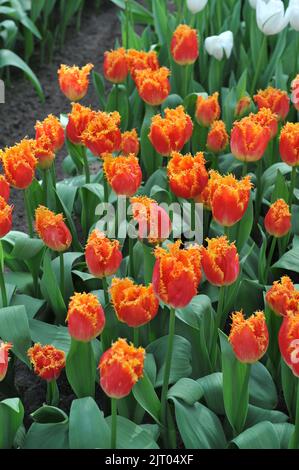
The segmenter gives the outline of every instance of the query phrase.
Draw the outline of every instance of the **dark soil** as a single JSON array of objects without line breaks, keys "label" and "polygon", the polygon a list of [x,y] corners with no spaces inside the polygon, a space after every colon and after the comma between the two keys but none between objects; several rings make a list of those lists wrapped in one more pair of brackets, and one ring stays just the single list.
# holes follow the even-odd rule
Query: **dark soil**
[{"label": "dark soil", "polygon": [[[70,111],[70,103],[60,91],[57,78],[57,71],[61,63],[82,66],[90,62],[94,64],[95,70],[102,73],[103,56],[105,51],[113,48],[115,41],[120,35],[120,26],[116,9],[109,0],[102,2],[101,11],[96,11],[91,6],[85,9],[82,18],[81,32],[77,32],[74,26],[70,27],[67,34],[66,42],[61,50],[57,50],[51,64],[40,65],[38,50],[31,66],[40,80],[45,96],[45,102],[41,103],[31,83],[22,75],[15,70],[12,70],[12,85],[6,89],[6,103],[0,105],[0,148],[13,145],[25,137],[34,137],[34,125],[37,120],[42,120],[49,114],[59,115]],[[15,384],[25,409],[25,425],[28,429],[32,421],[30,414],[41,406],[45,402],[46,394],[46,383],[38,378],[21,361],[16,361],[15,368]],[[23,191],[12,190],[11,202],[14,206],[13,230],[27,231],[27,227],[23,202]],[[68,414],[72,401],[75,397],[63,373],[58,382],[61,397],[60,406]],[[91,81],[87,96],[80,103],[98,109],[98,99]],[[64,177],[61,164],[66,152],[62,151],[56,156],[56,170],[59,181]],[[100,404],[99,398],[100,394],[98,389],[97,400]]]},{"label": "dark soil", "polygon": [[[59,115],[70,111],[70,102],[60,91],[57,79],[57,71],[61,63],[82,66],[89,62],[94,64],[95,70],[102,73],[103,55],[105,51],[113,48],[115,41],[120,35],[120,25],[117,15],[117,9],[110,1],[106,0],[102,4],[100,11],[95,11],[92,6],[84,10],[82,21],[81,31],[77,32],[74,26],[69,27],[66,42],[61,50],[55,52],[52,64],[40,65],[38,52],[31,65],[39,79],[43,88],[45,96],[45,102],[41,103],[32,85],[24,76],[13,70],[12,86],[6,89],[6,104],[0,104],[0,148],[13,145],[25,137],[34,137],[34,125],[37,120],[42,120],[49,114]],[[12,202],[14,206],[14,229],[27,231],[27,227],[23,203],[23,191],[12,191]],[[97,110],[98,102],[94,88],[91,82],[87,96],[80,102]],[[57,156],[56,167],[58,179],[64,178],[61,163],[65,154],[62,150]]]}]

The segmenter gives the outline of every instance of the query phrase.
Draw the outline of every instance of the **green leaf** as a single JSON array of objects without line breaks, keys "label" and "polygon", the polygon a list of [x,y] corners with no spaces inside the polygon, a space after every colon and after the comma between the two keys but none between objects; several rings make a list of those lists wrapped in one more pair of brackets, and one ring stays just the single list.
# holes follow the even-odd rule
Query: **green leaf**
[{"label": "green leaf", "polygon": [[27,355],[27,351],[31,346],[31,338],[27,314],[24,306],[13,306],[0,309],[0,327],[1,337],[4,341],[13,343],[13,351],[17,357],[30,367],[30,362]]},{"label": "green leaf", "polygon": [[219,415],[224,415],[225,413],[223,397],[223,384],[222,373],[216,372],[217,373],[210,374],[197,380],[197,382],[203,391],[203,397],[208,408],[214,412]]},{"label": "green leaf", "polygon": [[17,432],[19,428],[23,422],[24,413],[24,409],[20,399],[18,398],[10,398],[12,399],[7,399],[0,402],[0,449],[11,449]]},{"label": "green leaf", "polygon": [[69,449],[68,436],[68,430],[69,428],[68,421],[65,422],[45,424],[33,423],[29,429],[25,439],[24,445],[24,449]]},{"label": "green leaf", "polygon": [[129,103],[127,91],[126,87],[123,85],[114,85],[108,97],[106,109],[107,112],[118,111],[121,116],[121,130],[123,131],[127,130],[128,126],[129,118]]},{"label": "green leaf", "polygon": [[43,267],[43,275],[41,281],[41,290],[43,295],[53,310],[57,318],[60,323],[64,323],[66,315],[66,307],[58,284],[53,268],[49,251],[46,251],[44,256]]},{"label": "green leaf", "polygon": [[90,397],[73,400],[70,412],[69,423],[69,444],[71,449],[105,449],[109,448],[110,442],[110,430],[104,417],[103,413],[99,408],[94,400]]},{"label": "green leaf", "polygon": [[265,421],[269,421],[272,423],[282,423],[287,422],[289,418],[286,414],[279,411],[275,411],[261,408],[250,405],[249,404],[247,419],[246,418],[245,428],[251,427],[260,422]]},{"label": "green leaf", "polygon": [[[123,417],[117,415],[117,449],[157,449],[159,448],[154,439],[152,434],[148,432],[142,427]],[[111,416],[105,419],[111,428]]]},{"label": "green leaf", "polygon": [[84,343],[80,341],[77,341],[72,338],[71,343],[71,347],[66,360],[66,375],[71,386],[78,398],[89,397],[87,396],[94,397],[95,391],[96,369],[96,364],[94,352],[90,342]]},{"label": "green leaf", "polygon": [[255,362],[251,367],[249,382],[249,399],[250,403],[258,407],[269,409],[273,409],[276,407],[278,399],[275,385],[271,375],[265,366],[260,362]]},{"label": "green leaf", "polygon": [[200,403],[196,403],[192,406],[185,404],[179,400],[172,398],[175,408],[176,422],[186,449],[224,449],[226,446],[226,439],[220,422],[217,416],[210,410]]},{"label": "green leaf", "polygon": [[136,400],[144,410],[148,412],[154,419],[159,425],[160,421],[160,414],[161,404],[152,384],[148,377],[146,373],[144,373],[143,378],[137,382],[133,389],[133,394]]},{"label": "green leaf", "polygon": [[233,444],[240,449],[280,449],[280,445],[277,433],[273,424],[267,421],[263,421],[250,428],[247,429],[232,440],[232,444]]},{"label": "green leaf", "polygon": [[293,271],[299,273],[299,247],[296,247],[291,250],[287,252],[273,265],[272,264],[272,268],[278,268],[280,269]]},{"label": "green leaf", "polygon": [[33,342],[39,342],[42,344],[51,344],[57,348],[62,350],[67,354],[70,348],[71,340],[67,327],[61,326],[52,325],[45,322],[33,319],[29,321],[31,335]]},{"label": "green leaf", "polygon": [[44,96],[42,88],[39,81],[37,77],[27,64],[17,55],[13,52],[9,50],[5,49],[0,49],[0,68],[12,66],[21,69],[32,83],[38,95],[43,102],[44,100]]},{"label": "green leaf", "polygon": [[[173,357],[171,367],[169,384],[172,384],[176,382],[181,378],[190,376],[192,371],[191,363],[191,345],[185,338],[176,335],[174,336]],[[154,355],[158,371],[155,387],[160,387],[163,382],[166,352],[167,348],[168,336],[164,336],[149,344],[146,351]]]},{"label": "green leaf", "polygon": [[204,316],[209,314],[212,310],[212,306],[211,301],[209,297],[205,295],[196,295],[191,301],[188,306],[182,309],[176,309],[176,316],[182,321],[195,329],[200,330],[201,322]]},{"label": "green leaf", "polygon": [[10,306],[21,306],[23,305],[25,307],[28,319],[33,319],[36,314],[40,311],[45,304],[45,300],[41,299],[37,299],[26,295],[19,294],[15,294],[12,298],[11,303],[10,301]]},{"label": "green leaf", "polygon": [[141,148],[141,161],[143,165],[146,170],[147,176],[149,176],[153,174],[156,168],[160,166],[162,160],[161,156],[157,154],[150,141],[148,137],[150,130],[151,123],[152,119],[156,112],[153,106],[146,105],[146,110],[141,130],[140,138]]},{"label": "green leaf", "polygon": [[104,110],[106,106],[105,97],[105,82],[103,77],[102,74],[98,73],[99,72],[92,71],[92,79],[93,83],[100,105],[101,109]]},{"label": "green leaf", "polygon": [[179,399],[183,401],[188,405],[192,406],[195,402],[200,400],[205,392],[198,382],[188,378],[182,378],[168,390],[168,399],[170,400],[174,398]]},{"label": "green leaf", "polygon": [[64,423],[68,421],[68,417],[64,411],[56,407],[51,406],[47,405],[44,405],[41,407],[33,413],[31,415],[32,419],[37,423],[41,424],[58,423]]},{"label": "green leaf", "polygon": [[238,361],[226,336],[222,331],[219,331],[222,357],[223,383],[223,391],[224,403],[226,415],[231,425],[236,432],[241,432],[244,427],[248,410],[248,402],[249,398],[248,389],[248,384],[250,368],[249,364],[244,364]]}]

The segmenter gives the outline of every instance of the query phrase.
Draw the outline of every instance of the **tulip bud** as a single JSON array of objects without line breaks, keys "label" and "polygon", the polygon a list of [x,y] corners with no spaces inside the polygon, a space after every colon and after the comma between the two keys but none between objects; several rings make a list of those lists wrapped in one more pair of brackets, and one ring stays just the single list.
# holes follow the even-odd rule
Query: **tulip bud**
[{"label": "tulip bud", "polygon": [[139,327],[148,323],[156,316],[158,312],[159,302],[154,293],[152,285],[146,286],[134,284],[134,282],[128,278],[123,279],[113,278],[111,286],[110,293],[115,312],[119,321],[126,323],[129,327]]},{"label": "tulip bud", "polygon": [[198,57],[199,53],[198,40],[197,32],[195,29],[191,29],[188,25],[182,24],[177,27],[177,28],[173,34],[171,42],[171,53],[174,60],[177,64],[182,65],[189,65],[194,63]]},{"label": "tulip bud", "polygon": [[290,101],[288,95],[285,91],[277,89],[272,87],[269,87],[264,90],[260,90],[253,98],[255,103],[257,104],[259,110],[262,108],[266,108],[270,109],[273,113],[278,115],[280,120],[285,120],[289,112],[290,105]]},{"label": "tulip bud", "polygon": [[110,240],[101,232],[96,228],[90,235],[85,250],[85,257],[89,272],[98,278],[106,277],[116,273],[122,261],[122,254],[120,250],[120,243],[116,240]]},{"label": "tulip bud", "polygon": [[103,168],[106,177],[113,190],[117,195],[121,195],[129,197],[134,195],[140,187],[142,180],[142,172],[137,157],[133,154],[129,154],[128,156],[120,155],[114,158],[110,153],[103,156]]},{"label": "tulip bud", "polygon": [[0,174],[0,196],[7,202],[8,202],[10,195],[10,186],[5,176]]},{"label": "tulip bud", "polygon": [[286,316],[289,309],[290,300],[296,292],[294,284],[288,276],[284,276],[278,281],[274,281],[272,287],[267,291],[266,296],[266,300],[272,311],[276,314],[282,316]]},{"label": "tulip bud", "polygon": [[253,121],[254,122],[262,126],[263,127],[267,127],[270,131],[270,138],[272,139],[277,135],[278,129],[278,122],[279,118],[277,114],[275,114],[268,108],[262,108],[255,114],[251,113],[249,116]]},{"label": "tulip bud", "polygon": [[35,143],[35,157],[37,158],[38,164],[38,168],[45,170],[49,169],[52,165],[55,159],[55,155],[54,151],[53,146],[49,138],[46,134],[42,134],[39,138]]},{"label": "tulip bud", "polygon": [[36,344],[28,350],[28,356],[33,366],[34,371],[39,377],[48,382],[58,379],[62,370],[65,366],[65,355],[64,351],[58,349],[51,345],[41,346],[40,342]]},{"label": "tulip bud", "polygon": [[55,153],[59,151],[62,147],[65,139],[64,130],[58,118],[50,114],[43,122],[37,121],[35,126],[36,134],[35,138],[38,140],[43,137],[46,136],[50,142],[52,146],[52,148]]},{"label": "tulip bud", "polygon": [[229,285],[235,282],[239,274],[239,256],[235,244],[228,241],[227,237],[223,236],[217,238],[207,239],[208,245],[205,249],[204,246],[201,251],[202,259],[202,267],[208,281],[212,284],[218,286],[222,286]]},{"label": "tulip bud", "polygon": [[168,251],[160,247],[156,247],[155,252],[156,262],[154,266],[152,282],[155,293],[161,301],[174,308],[183,308],[188,305],[197,292],[198,285],[201,279],[201,271],[200,266],[201,260],[200,249],[198,245],[190,246],[186,249],[180,249],[181,240],[168,245]]},{"label": "tulip bud", "polygon": [[0,382],[2,382],[5,378],[7,373],[9,361],[9,357],[8,352],[12,349],[13,345],[9,343],[0,342]]},{"label": "tulip bud", "polygon": [[205,39],[204,45],[206,50],[208,54],[212,56],[219,61],[223,59],[224,53],[227,59],[230,58],[234,43],[233,33],[230,31],[226,31],[217,36],[211,36]]},{"label": "tulip bud", "polygon": [[297,314],[293,315],[291,314],[284,318],[282,325],[279,332],[278,339],[280,351],[283,358],[286,363],[290,368],[295,376],[299,378],[299,316],[297,310]]},{"label": "tulip bud", "polygon": [[267,351],[269,340],[269,335],[265,319],[264,312],[259,311],[252,315],[247,319],[245,319],[242,311],[232,314],[232,325],[229,337],[229,341],[231,344],[237,358],[240,362],[249,364],[257,362]]},{"label": "tulip bud", "polygon": [[231,174],[224,176],[219,175],[218,173],[213,171],[214,172],[210,172],[210,188],[209,201],[211,206],[213,217],[217,223],[223,226],[230,227],[242,219],[247,209],[250,198],[250,191],[252,186],[249,175],[239,181]]},{"label": "tulip bud", "polygon": [[0,238],[4,237],[11,229],[12,225],[12,214],[13,206],[8,205],[4,198],[0,196]]},{"label": "tulip bud", "polygon": [[66,129],[67,138],[74,144],[82,144],[82,135],[93,118],[95,117],[96,113],[89,108],[83,106],[78,103],[72,103],[72,110],[68,117],[69,118],[68,123]]},{"label": "tulip bud", "polygon": [[135,80],[137,71],[140,70],[151,69],[149,70],[155,71],[159,69],[160,67],[156,51],[151,51],[147,52],[143,51],[138,51],[134,49],[129,49],[126,56],[129,69],[131,75],[134,81]]},{"label": "tulip bud", "polygon": [[101,156],[106,153],[110,153],[118,151],[121,143],[120,119],[120,114],[117,112],[108,113],[104,112],[96,112],[88,123],[80,139],[83,144],[96,156]]},{"label": "tulip bud", "polygon": [[226,130],[225,123],[222,121],[214,121],[212,124],[208,134],[207,141],[207,149],[212,152],[215,153],[220,153],[224,151],[228,144],[229,138]]},{"label": "tulip bud", "polygon": [[289,0],[289,5],[286,12],[286,16],[290,22],[291,27],[296,31],[299,31],[299,4],[298,0]]},{"label": "tulip bud", "polygon": [[126,57],[126,51],[123,47],[109,52],[107,50],[104,55],[104,75],[106,79],[113,83],[118,84],[124,82],[128,74],[128,67]]},{"label": "tulip bud", "polygon": [[157,244],[161,243],[169,237],[172,229],[172,225],[169,217],[166,211],[161,207],[160,207],[156,201],[145,196],[139,196],[131,198],[133,217],[138,223],[138,233],[140,240],[145,240],[152,244]]},{"label": "tulip bud", "polygon": [[195,113],[195,117],[199,124],[205,127],[209,127],[215,121],[219,119],[221,111],[218,99],[220,93],[216,92],[213,95],[209,96],[198,95],[196,103]]},{"label": "tulip bud", "polygon": [[35,224],[36,230],[40,238],[42,239],[46,246],[55,251],[62,252],[67,250],[70,246],[72,242],[72,237],[70,232],[63,219],[63,214],[56,214],[51,211],[44,206],[40,206],[36,209],[35,216]]},{"label": "tulip bud", "polygon": [[138,135],[136,129],[133,129],[133,130],[122,133],[121,140],[120,150],[122,154],[126,155],[133,154],[137,156],[139,152],[139,144]]},{"label": "tulip bud", "polygon": [[167,168],[169,183],[171,191],[178,197],[181,197],[187,199],[195,199],[201,193],[208,182],[208,174],[205,165],[205,161],[203,153],[199,152],[193,157],[191,154],[183,155],[177,152],[172,152]]},{"label": "tulip bud", "polygon": [[181,151],[184,146],[192,136],[193,128],[193,124],[190,116],[186,114],[183,106],[179,106],[174,109],[165,108],[165,118],[163,118],[160,114],[153,116],[149,136],[148,136],[153,146],[157,152],[164,156],[169,156],[174,151]]},{"label": "tulip bud", "polygon": [[141,347],[135,348],[133,344],[128,345],[125,339],[120,338],[112,344],[111,348],[106,351],[102,356],[99,363],[100,380],[100,384],[105,393],[112,398],[120,399],[128,395],[136,383],[143,375],[143,371],[145,354],[145,350]]},{"label": "tulip bud", "polygon": [[283,30],[287,25],[289,20],[287,15],[285,13],[284,5],[283,1],[279,0],[257,0],[256,9],[256,14],[257,24],[260,30],[266,35],[273,35],[277,34]]},{"label": "tulip bud", "polygon": [[88,64],[81,68],[76,66],[70,67],[66,65],[62,64],[58,72],[59,82],[60,88],[63,94],[71,101],[78,101],[82,99],[86,94],[88,90],[89,82],[89,77],[90,73],[94,66],[92,64]]},{"label": "tulip bud", "polygon": [[291,166],[299,166],[299,123],[292,123],[288,122],[282,129],[281,131],[279,143],[279,148],[281,159],[286,163]]},{"label": "tulip bud", "polygon": [[251,98],[248,96],[242,96],[244,97],[240,98],[236,105],[235,110],[235,117],[240,118],[238,117],[242,117],[249,112],[251,104]]},{"label": "tulip bud", "polygon": [[291,227],[291,215],[288,204],[282,199],[279,199],[273,203],[269,209],[265,217],[264,222],[265,228],[268,233],[276,238],[280,238],[286,235],[290,231]]},{"label": "tulip bud", "polygon": [[90,293],[75,293],[70,300],[66,321],[68,324],[68,328],[70,336],[78,341],[86,342],[90,342],[102,333],[105,325],[105,315],[102,307],[97,297]]},{"label": "tulip bud", "polygon": [[241,120],[235,122],[231,134],[231,139],[230,143],[231,147],[231,151],[235,158],[241,161],[250,162],[254,162],[259,160],[263,157],[271,137],[271,131],[269,127],[261,125],[256,119],[251,116],[247,116]]},{"label": "tulip bud", "polygon": [[35,156],[35,141],[33,140],[24,139],[13,147],[7,148],[3,151],[0,151],[0,155],[6,178],[10,185],[18,189],[25,189],[31,184],[35,174],[35,170],[38,162]]},{"label": "tulip bud", "polygon": [[187,7],[192,14],[194,14],[198,13],[204,9],[208,1],[209,0],[187,0]]},{"label": "tulip bud", "polygon": [[141,98],[148,104],[152,106],[157,106],[163,103],[168,96],[170,92],[170,84],[169,79],[170,71],[167,67],[162,67],[155,71],[150,70],[152,69],[138,70],[135,71],[135,81],[138,92]]}]

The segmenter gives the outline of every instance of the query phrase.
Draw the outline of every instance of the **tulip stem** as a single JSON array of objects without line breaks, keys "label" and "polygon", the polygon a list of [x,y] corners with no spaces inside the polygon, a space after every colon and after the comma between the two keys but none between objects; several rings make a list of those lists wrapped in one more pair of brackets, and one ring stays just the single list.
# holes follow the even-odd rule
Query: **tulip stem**
[{"label": "tulip stem", "polygon": [[195,232],[195,227],[196,207],[194,199],[192,197],[190,206],[191,214],[191,232]]},{"label": "tulip stem", "polygon": [[117,399],[113,398],[111,398],[111,449],[116,449],[117,445]]},{"label": "tulip stem", "polygon": [[103,174],[103,178],[104,194],[104,203],[108,203],[109,196],[109,192],[108,183],[106,179],[104,172]]},{"label": "tulip stem", "polygon": [[252,96],[255,90],[258,78],[260,76],[260,72],[264,50],[267,45],[267,36],[265,35],[263,35],[263,39],[259,52],[258,60],[255,68],[255,72],[254,77],[252,83],[250,95]]},{"label": "tulip stem", "polygon": [[32,215],[30,203],[29,198],[28,189],[25,189],[24,192],[24,198],[25,210],[27,219],[28,227],[30,238],[33,238],[33,228]]},{"label": "tulip stem", "polygon": [[189,85],[188,80],[188,75],[189,67],[188,65],[184,65],[183,68],[183,73],[182,90],[182,96],[183,100],[188,94]]},{"label": "tulip stem", "polygon": [[108,287],[107,278],[105,277],[102,278],[102,283],[104,294],[105,301],[105,305],[109,305],[109,300]]},{"label": "tulip stem", "polygon": [[263,170],[262,167],[262,160],[257,161],[257,170],[256,174],[257,180],[256,188],[255,203],[255,223],[257,224],[258,222],[262,204],[263,193],[262,192],[262,184],[261,182]]},{"label": "tulip stem", "polygon": [[8,306],[7,294],[4,276],[4,253],[2,243],[0,239],[0,242],[1,263],[0,270],[0,285],[2,300],[2,307],[4,308]]},{"label": "tulip stem", "polygon": [[247,175],[248,171],[248,164],[249,163],[245,162],[244,161],[242,171],[242,175],[243,177]]},{"label": "tulip stem", "polygon": [[228,226],[224,226],[224,234],[227,238],[229,242],[230,239],[230,231]]},{"label": "tulip stem", "polygon": [[88,160],[87,155],[86,147],[82,146],[82,152],[84,168],[85,176],[85,183],[88,184],[90,183],[90,172]]},{"label": "tulip stem", "polygon": [[133,343],[135,347],[139,346],[139,328],[137,327],[135,327],[133,331]]},{"label": "tulip stem", "polygon": [[64,300],[65,292],[65,282],[64,257],[62,252],[59,253],[60,265],[60,286],[61,294]]},{"label": "tulip stem", "polygon": [[289,445],[289,449],[299,449],[299,379],[297,379],[297,393],[296,410],[295,425],[295,429],[290,441]]},{"label": "tulip stem", "polygon": [[51,406],[58,406],[59,402],[59,391],[56,380],[52,380],[52,381],[47,382],[47,386],[46,403]]},{"label": "tulip stem", "polygon": [[172,306],[170,309],[169,326],[168,342],[167,349],[164,374],[162,390],[161,397],[161,420],[164,427],[164,432],[166,431],[167,425],[167,398],[171,366],[173,352],[173,348],[175,331],[175,310]]},{"label": "tulip stem", "polygon": [[265,285],[268,281],[268,275],[272,260],[274,252],[276,246],[277,238],[273,236],[270,248],[267,259],[265,271],[265,275],[264,279]]},{"label": "tulip stem", "polygon": [[130,277],[134,278],[134,240],[130,235],[129,237],[129,273]]},{"label": "tulip stem", "polygon": [[288,203],[291,211],[293,199],[293,197],[296,181],[296,166],[293,166],[292,169],[291,175],[291,179],[289,193],[289,198]]},{"label": "tulip stem", "polygon": [[48,206],[48,185],[47,174],[47,170],[43,170],[43,183],[44,199],[44,203],[47,208]]}]

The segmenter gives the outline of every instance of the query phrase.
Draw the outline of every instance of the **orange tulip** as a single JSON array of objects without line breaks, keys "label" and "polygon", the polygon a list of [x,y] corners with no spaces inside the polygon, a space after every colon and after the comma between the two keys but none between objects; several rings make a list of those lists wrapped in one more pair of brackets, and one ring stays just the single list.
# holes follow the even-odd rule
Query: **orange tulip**
[{"label": "orange tulip", "polygon": [[120,338],[112,344],[111,348],[106,351],[102,356],[99,363],[100,380],[100,384],[105,393],[110,397],[119,399],[129,395],[132,389],[137,382],[143,375],[143,371],[145,354],[145,350],[141,347],[135,348],[133,344],[128,345],[125,339]]},{"label": "orange tulip", "polygon": [[110,276],[116,273],[119,268],[122,261],[122,254],[118,240],[110,240],[101,232],[96,228],[90,235],[85,250],[85,257],[89,272],[96,277],[99,278]]},{"label": "orange tulip", "polygon": [[204,205],[205,209],[210,210],[212,210],[211,201],[212,196],[217,188],[218,182],[222,182],[222,177],[219,173],[214,170],[210,170],[208,173],[209,178],[207,183],[206,185],[200,194],[195,198],[196,202],[201,203]]},{"label": "orange tulip", "polygon": [[65,137],[64,134],[64,130],[58,118],[50,114],[43,122],[37,121],[35,126],[36,134],[35,138],[38,140],[42,137],[45,136],[48,138],[52,145],[53,150],[55,153],[63,147]]},{"label": "orange tulip", "polygon": [[235,158],[241,161],[250,162],[254,162],[261,159],[265,152],[271,137],[271,132],[269,127],[260,124],[254,120],[250,115],[240,120],[235,122],[231,134],[231,151]]},{"label": "orange tulip", "polygon": [[199,152],[193,157],[191,154],[183,155],[177,152],[172,152],[167,168],[169,183],[171,191],[178,197],[181,197],[187,199],[195,199],[203,190],[208,182],[208,174],[205,165],[205,161],[203,153]]},{"label": "orange tulip", "polygon": [[13,206],[8,205],[5,199],[1,196],[0,197],[0,238],[4,237],[11,229],[12,225],[12,214]]},{"label": "orange tulip", "polygon": [[207,239],[208,245],[205,249],[203,246],[201,250],[202,260],[202,267],[208,281],[212,284],[218,286],[222,286],[229,285],[235,282],[238,277],[240,268],[239,267],[239,256],[236,247],[234,243],[230,243],[226,236],[222,236],[220,237],[211,239]]},{"label": "orange tulip", "polygon": [[282,199],[279,199],[273,203],[270,207],[265,217],[264,222],[265,228],[267,232],[277,238],[283,237],[290,231],[291,227],[291,215],[288,204]]},{"label": "orange tulip", "polygon": [[231,344],[237,358],[240,362],[249,364],[257,362],[265,354],[268,347],[269,340],[269,336],[264,314],[264,312],[260,311],[256,312],[248,318],[246,320],[241,310],[240,312],[235,312],[232,316],[232,325],[229,337],[229,341]]},{"label": "orange tulip", "polygon": [[72,237],[70,232],[63,219],[63,214],[56,214],[51,211],[43,206],[39,206],[35,212],[35,224],[36,230],[39,236],[43,241],[45,245],[55,251],[62,252],[67,250],[70,246],[72,242]]},{"label": "orange tulip", "polygon": [[268,127],[270,131],[271,135],[271,139],[275,137],[278,131],[278,115],[274,114],[269,108],[262,108],[255,114],[250,114],[250,116],[253,120],[255,122],[260,125],[264,127]]},{"label": "orange tulip", "polygon": [[135,70],[135,81],[138,92],[141,98],[148,104],[152,106],[157,106],[163,103],[168,96],[170,92],[170,84],[169,79],[170,71],[167,67],[162,67],[154,71],[150,69],[140,70]]},{"label": "orange tulip", "polygon": [[111,82],[118,84],[124,82],[128,74],[128,67],[126,55],[126,50],[123,48],[119,48],[110,52],[106,51],[104,55],[104,63],[103,65],[105,78]]},{"label": "orange tulip", "polygon": [[252,185],[250,181],[250,177],[248,175],[239,181],[231,174],[224,176],[217,174],[217,172],[210,172],[210,178],[216,180],[210,183],[211,187],[210,201],[213,217],[216,221],[218,223],[223,226],[229,227],[241,220],[247,209],[250,197],[250,192]]},{"label": "orange tulip", "polygon": [[121,140],[120,150],[122,154],[127,155],[131,153],[135,154],[137,156],[139,152],[139,144],[138,135],[136,129],[133,129],[133,130],[122,133]]},{"label": "orange tulip", "polygon": [[173,109],[165,108],[165,115],[164,119],[160,114],[153,116],[149,136],[150,141],[157,152],[164,156],[169,156],[174,151],[181,151],[187,141],[191,138],[193,130],[193,124],[189,115],[185,113],[183,105]]},{"label": "orange tulip", "polygon": [[199,246],[190,246],[186,249],[180,249],[181,241],[178,241],[173,244],[168,244],[168,251],[160,247],[156,247],[155,252],[156,261],[153,272],[153,287],[156,294],[161,301],[174,308],[182,308],[188,305],[197,292],[198,285],[201,279],[201,271],[200,267],[201,259],[200,250]]},{"label": "orange tulip", "polygon": [[113,190],[117,195],[121,195],[129,197],[135,194],[140,186],[142,181],[142,172],[137,158],[133,153],[126,156],[120,155],[114,158],[110,153],[103,156],[103,169],[107,179]]},{"label": "orange tulip", "polygon": [[152,244],[157,244],[161,243],[169,237],[172,229],[172,225],[169,217],[166,211],[161,207],[160,207],[156,201],[145,196],[132,197],[130,201],[132,205],[133,218],[138,222],[138,232],[140,240],[146,240]]},{"label": "orange tulip", "polygon": [[171,42],[171,53],[174,61],[180,65],[188,65],[193,64],[196,60],[199,54],[198,38],[197,34],[197,30],[191,28],[185,24],[180,24],[177,28],[173,34]]},{"label": "orange tulip", "polygon": [[65,355],[64,351],[58,349],[51,345],[47,345],[43,346],[39,343],[37,343],[28,350],[28,356],[33,366],[34,372],[41,378],[49,382],[58,379],[62,370],[65,366]]},{"label": "orange tulip", "polygon": [[55,159],[55,155],[54,151],[53,146],[49,138],[46,134],[42,134],[39,138],[35,143],[35,148],[34,152],[38,162],[38,167],[43,170],[45,170],[49,169],[52,165]]},{"label": "orange tulip", "polygon": [[123,279],[114,278],[110,287],[111,298],[118,320],[125,323],[131,327],[139,327],[151,321],[158,313],[159,302],[154,293],[152,285],[146,286],[134,284],[132,280],[127,278]]},{"label": "orange tulip", "polygon": [[89,108],[83,106],[78,103],[72,103],[72,110],[68,117],[69,118],[68,123],[66,129],[67,138],[74,144],[82,144],[82,135],[93,118],[95,117],[96,113]]},{"label": "orange tulip", "polygon": [[0,196],[7,202],[8,202],[10,195],[10,186],[5,176],[0,174]]},{"label": "orange tulip", "polygon": [[129,49],[127,52],[127,62],[131,76],[135,81],[136,73],[139,70],[151,69],[153,71],[157,71],[160,67],[156,51],[144,52],[146,51],[138,51],[134,49]]},{"label": "orange tulip", "polygon": [[299,123],[287,123],[282,129],[281,131],[279,145],[279,149],[282,160],[286,163],[291,166],[299,166]]},{"label": "orange tulip", "polygon": [[291,84],[292,96],[292,101],[296,110],[299,111],[299,74],[298,74]]},{"label": "orange tulip", "polygon": [[111,153],[119,149],[121,141],[121,132],[119,128],[120,122],[120,114],[117,112],[108,113],[104,112],[96,112],[88,124],[81,136],[82,143],[86,145],[95,156],[100,156],[107,152]]},{"label": "orange tulip", "polygon": [[268,88],[264,90],[260,90],[253,98],[255,103],[259,109],[264,108],[269,108],[273,113],[278,115],[280,120],[285,120],[289,112],[290,105],[290,101],[287,92],[272,87],[268,87]]},{"label": "orange tulip", "polygon": [[299,315],[298,313],[295,315],[289,315],[284,318],[282,325],[280,329],[278,339],[280,351],[283,358],[286,363],[291,369],[295,376],[299,377]]},{"label": "orange tulip", "polygon": [[249,111],[251,104],[251,99],[250,97],[246,95],[239,99],[239,100],[236,105],[235,110],[235,117],[242,117],[249,112]]},{"label": "orange tulip", "polygon": [[221,121],[214,121],[212,124],[208,134],[207,141],[207,149],[212,152],[215,153],[219,153],[224,151],[228,144],[229,139],[224,122],[220,120]]},{"label": "orange tulip", "polygon": [[267,291],[266,296],[266,300],[272,311],[276,314],[280,316],[287,316],[287,314],[290,309],[290,300],[297,292],[293,283],[288,276],[284,276],[278,281],[274,281],[272,287]]},{"label": "orange tulip", "polygon": [[197,98],[195,112],[195,117],[199,124],[205,127],[209,127],[214,121],[219,120],[221,111],[218,99],[220,93],[216,92],[213,95],[206,97],[201,96],[200,94]]},{"label": "orange tulip", "polygon": [[68,329],[70,336],[78,341],[87,342],[91,341],[101,334],[105,325],[105,315],[102,307],[97,297],[90,293],[75,293],[70,300],[66,321],[68,324]]},{"label": "orange tulip", "polygon": [[74,101],[78,101],[82,99],[86,94],[88,90],[89,82],[89,77],[90,73],[94,66],[92,64],[88,64],[81,68],[74,66],[71,67],[66,65],[62,64],[58,72],[59,82],[60,88],[62,92],[69,100]]},{"label": "orange tulip", "polygon": [[36,166],[38,162],[35,156],[35,142],[32,140],[24,139],[19,143],[12,147],[4,149],[6,151],[0,151],[0,158],[2,162],[6,178],[10,185],[18,189],[25,189],[31,184],[35,174]]},{"label": "orange tulip", "polygon": [[5,378],[7,373],[9,361],[9,352],[12,348],[13,347],[12,343],[10,343],[0,342],[0,382],[2,382]]}]

